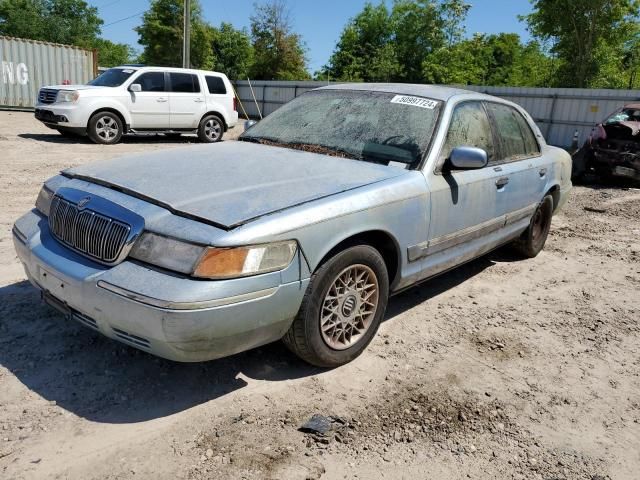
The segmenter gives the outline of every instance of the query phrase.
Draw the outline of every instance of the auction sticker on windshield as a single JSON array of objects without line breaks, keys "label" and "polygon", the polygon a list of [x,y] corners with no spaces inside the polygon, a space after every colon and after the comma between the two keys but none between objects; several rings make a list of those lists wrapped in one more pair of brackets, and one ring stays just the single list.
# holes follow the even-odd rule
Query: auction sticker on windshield
[{"label": "auction sticker on windshield", "polygon": [[420,108],[433,109],[437,106],[438,102],[431,100],[419,97],[402,95],[395,95],[391,101],[391,103],[394,103],[420,107]]}]

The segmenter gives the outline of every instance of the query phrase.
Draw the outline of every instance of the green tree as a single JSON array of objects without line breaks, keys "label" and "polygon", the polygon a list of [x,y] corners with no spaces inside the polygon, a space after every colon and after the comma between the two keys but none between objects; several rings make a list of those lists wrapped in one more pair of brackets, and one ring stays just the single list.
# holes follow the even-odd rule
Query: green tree
[{"label": "green tree", "polygon": [[131,62],[135,55],[135,52],[131,46],[125,44],[115,43],[105,39],[98,39],[93,42],[93,47],[98,51],[98,65],[102,67],[113,67]]},{"label": "green tree", "polygon": [[391,20],[392,35],[397,53],[398,60],[404,68],[402,80],[409,82],[420,82],[422,78],[422,60],[436,49],[443,46],[445,41],[444,23],[439,4],[431,0],[396,0],[393,5]]},{"label": "green tree", "polygon": [[[383,80],[376,75],[383,70],[385,74],[397,69],[393,66],[388,65],[386,69],[380,70],[380,65],[384,60],[380,52],[386,47],[386,54],[392,53],[394,59],[398,58],[393,47],[388,47],[392,39],[393,31],[390,13],[384,3],[375,6],[367,2],[362,11],[348,22],[343,31],[334,51],[328,63],[316,76],[325,78],[328,76],[337,80],[348,81],[372,81]],[[378,68],[373,71],[370,67],[372,58],[377,60]]]},{"label": "green tree", "polygon": [[0,0],[0,34],[17,37],[80,46],[90,48],[98,37],[103,23],[95,7],[90,7],[84,0]]},{"label": "green tree", "polygon": [[225,73],[231,79],[242,79],[246,78],[252,65],[254,54],[249,34],[245,29],[239,30],[234,28],[231,24],[223,22],[219,28],[212,27],[212,45],[214,60],[214,70]]},{"label": "green tree", "polygon": [[10,36],[21,38],[27,38],[36,40],[49,41],[46,34],[48,34],[45,21],[48,13],[46,2],[43,0],[0,0],[0,34]]},{"label": "green tree", "polygon": [[255,13],[251,17],[251,34],[254,52],[254,61],[250,70],[251,76],[257,79],[270,80],[302,80],[310,77],[306,67],[306,48],[300,35],[293,32],[289,8],[284,0],[270,0],[266,3],[255,5]]},{"label": "green tree", "polygon": [[532,0],[533,12],[521,18],[527,22],[529,29],[535,37],[551,42],[551,52],[558,58],[557,85],[569,87],[618,86],[619,82],[617,71],[624,69],[624,56],[625,46],[637,29],[640,4],[639,0]]},{"label": "green tree", "polygon": [[[143,16],[142,26],[134,28],[139,37],[139,42],[144,48],[140,58],[142,62],[152,65],[177,67],[182,66],[182,50],[184,10],[184,0],[152,0],[150,8]],[[191,0],[191,19],[190,58],[192,68],[212,69],[214,61],[212,47],[212,31],[202,18],[202,12],[200,4],[197,0]]]},{"label": "green tree", "polygon": [[517,86],[543,86],[548,84],[552,69],[551,59],[545,55],[537,42],[530,42],[526,45],[522,44],[518,35],[513,33],[502,33],[494,35],[475,34],[471,39],[463,40],[438,50],[427,57],[423,63],[423,75],[426,81],[433,83],[472,85]]},{"label": "green tree", "polygon": [[386,81],[419,82],[423,81],[423,60],[438,50],[459,40],[464,32],[463,23],[469,6],[461,0],[394,0],[391,12],[383,1],[376,5],[367,2],[362,11],[348,22],[327,65],[316,76],[320,78],[332,77],[339,80],[362,81]]},{"label": "green tree", "polygon": [[128,62],[133,54],[131,47],[125,44],[115,43],[99,37],[101,26],[103,22],[98,16],[97,9],[80,0],[0,0],[0,34],[10,36],[79,46],[98,50],[98,61],[101,66],[111,66]]}]

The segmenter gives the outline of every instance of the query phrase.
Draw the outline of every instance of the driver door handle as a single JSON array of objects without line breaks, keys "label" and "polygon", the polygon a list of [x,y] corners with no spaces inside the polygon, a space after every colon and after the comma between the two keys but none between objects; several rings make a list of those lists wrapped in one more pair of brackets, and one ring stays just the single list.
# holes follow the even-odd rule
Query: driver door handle
[{"label": "driver door handle", "polygon": [[204,101],[203,99],[199,98],[198,98],[194,100],[194,102],[199,103],[203,103]]},{"label": "driver door handle", "polygon": [[498,189],[502,188],[508,184],[509,182],[509,178],[507,177],[502,177],[497,180],[496,180],[495,184]]},{"label": "driver door handle", "polygon": [[165,98],[157,98],[157,102],[163,103],[168,101],[167,100],[166,98]]}]

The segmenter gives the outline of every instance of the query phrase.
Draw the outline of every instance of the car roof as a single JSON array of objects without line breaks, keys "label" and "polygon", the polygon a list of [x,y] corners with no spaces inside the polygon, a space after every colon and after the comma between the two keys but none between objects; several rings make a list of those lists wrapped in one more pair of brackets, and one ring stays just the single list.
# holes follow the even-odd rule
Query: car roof
[{"label": "car roof", "polygon": [[447,101],[453,97],[460,95],[467,95],[471,94],[478,98],[491,99],[497,99],[495,97],[472,91],[459,88],[434,85],[416,84],[384,83],[347,83],[331,85],[319,88],[318,90],[351,90],[393,93],[403,95],[413,95],[430,98],[436,100]]},{"label": "car roof", "polygon": [[205,74],[225,76],[223,73],[219,72],[204,70],[192,69],[188,69],[176,67],[161,67],[157,66],[135,65],[121,65],[114,68],[136,70],[161,71],[165,71],[181,73],[201,73]]}]

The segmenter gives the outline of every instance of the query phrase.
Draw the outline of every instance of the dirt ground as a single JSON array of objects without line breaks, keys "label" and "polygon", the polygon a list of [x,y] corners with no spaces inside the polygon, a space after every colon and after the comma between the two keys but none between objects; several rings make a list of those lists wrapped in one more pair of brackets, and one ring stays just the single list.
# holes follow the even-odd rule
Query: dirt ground
[{"label": "dirt ground", "polygon": [[[565,211],[555,217],[546,249],[534,260],[520,260],[505,248],[393,298],[377,337],[361,357],[345,367],[327,371],[308,367],[276,344],[206,364],[179,364],[161,360],[99,336],[42,305],[37,292],[27,283],[14,253],[10,233],[13,220],[33,205],[42,181],[66,167],[131,152],[180,147],[191,140],[169,140],[159,137],[128,139],[118,146],[98,146],[81,139],[67,140],[37,124],[29,113],[0,113],[0,479],[219,479],[223,478],[318,479],[591,479],[640,479],[640,189],[596,186],[575,187]],[[324,437],[299,432],[298,428],[315,413],[335,417],[333,432]]]}]

